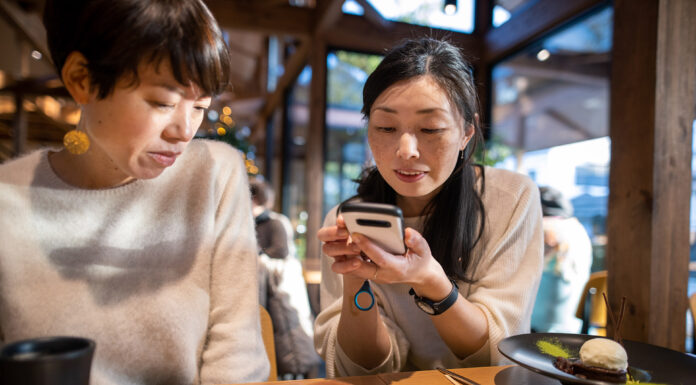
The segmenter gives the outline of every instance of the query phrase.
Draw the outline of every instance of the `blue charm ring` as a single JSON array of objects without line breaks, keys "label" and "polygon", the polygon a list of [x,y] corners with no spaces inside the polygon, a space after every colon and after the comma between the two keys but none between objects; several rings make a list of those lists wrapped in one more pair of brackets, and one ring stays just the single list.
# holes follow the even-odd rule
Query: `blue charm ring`
[{"label": "blue charm ring", "polygon": [[[354,302],[356,307],[362,311],[367,311],[371,309],[374,305],[375,301],[374,295],[372,291],[368,280],[365,280],[363,284],[354,297]],[[358,303],[358,298],[362,292],[369,295],[371,301],[368,306],[364,307]]]}]

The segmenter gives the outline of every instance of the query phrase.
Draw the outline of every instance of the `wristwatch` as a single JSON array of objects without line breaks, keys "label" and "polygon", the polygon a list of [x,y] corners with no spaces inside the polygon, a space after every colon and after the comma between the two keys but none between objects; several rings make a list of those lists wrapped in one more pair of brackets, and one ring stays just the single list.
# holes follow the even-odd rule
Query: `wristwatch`
[{"label": "wristwatch", "polygon": [[413,296],[416,304],[421,310],[430,315],[438,315],[444,312],[448,309],[455,303],[458,296],[458,286],[454,280],[450,279],[453,285],[450,293],[442,300],[438,302],[435,302],[427,298],[421,297],[416,294],[413,288],[409,289],[409,294]]}]

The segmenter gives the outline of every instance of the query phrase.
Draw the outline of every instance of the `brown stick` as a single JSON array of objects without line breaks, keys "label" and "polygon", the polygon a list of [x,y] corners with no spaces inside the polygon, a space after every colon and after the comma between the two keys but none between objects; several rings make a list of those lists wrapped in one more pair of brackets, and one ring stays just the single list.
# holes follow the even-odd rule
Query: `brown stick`
[{"label": "brown stick", "polygon": [[622,342],[621,333],[621,329],[622,323],[625,313],[626,298],[624,295],[622,298],[620,311],[618,321],[616,325],[615,337],[616,341],[623,345]]},{"label": "brown stick", "polygon": [[[614,316],[614,312],[610,306],[608,299],[605,292],[602,292],[607,311],[614,326],[616,330],[617,328],[617,324],[616,320]],[[614,340],[618,342],[617,337],[617,333],[615,329],[614,338]]]}]

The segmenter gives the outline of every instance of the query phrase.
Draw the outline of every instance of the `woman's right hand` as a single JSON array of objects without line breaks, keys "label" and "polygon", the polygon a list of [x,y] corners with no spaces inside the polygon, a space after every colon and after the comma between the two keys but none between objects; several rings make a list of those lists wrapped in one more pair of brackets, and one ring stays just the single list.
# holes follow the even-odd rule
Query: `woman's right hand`
[{"label": "woman's right hand", "polygon": [[[324,227],[319,230],[317,234],[318,239],[323,243],[322,250],[326,255],[334,259],[332,266],[332,270],[336,273],[346,276],[353,275],[350,273],[357,273],[366,263],[360,255],[360,249],[351,239],[343,218],[339,213],[336,221],[336,225]],[[357,280],[363,281],[358,276]]]}]

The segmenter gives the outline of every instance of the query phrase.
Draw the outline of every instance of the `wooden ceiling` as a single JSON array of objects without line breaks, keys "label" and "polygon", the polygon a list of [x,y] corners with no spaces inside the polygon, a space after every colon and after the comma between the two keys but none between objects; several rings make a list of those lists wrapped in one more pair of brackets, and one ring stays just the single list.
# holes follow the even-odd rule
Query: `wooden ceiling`
[{"label": "wooden ceiling", "polygon": [[[232,109],[232,116],[238,124],[250,126],[254,132],[253,139],[262,140],[264,124],[281,103],[284,94],[308,62],[311,50],[318,45],[375,53],[379,53],[401,39],[414,36],[446,36],[476,57],[481,57],[481,40],[469,35],[385,20],[366,0],[356,0],[365,10],[364,16],[343,14],[341,10],[344,0],[206,0],[207,4],[226,34],[233,59],[232,72],[232,91],[218,98],[218,107],[225,105]],[[56,78],[50,66],[45,34],[41,21],[44,0],[1,0],[0,5],[0,23],[5,23],[17,33],[0,39],[1,52],[16,52],[16,60],[26,62],[28,53],[35,50],[42,54],[44,66],[35,71],[36,63],[10,64],[0,68],[5,74],[5,81],[0,83],[0,95],[22,90],[25,97],[33,97],[38,94],[19,89],[23,84],[51,80]],[[57,135],[41,136],[45,130],[37,127],[32,117],[29,122],[29,137],[52,141]],[[12,115],[0,116],[0,139],[7,138],[13,124]],[[277,38],[278,62],[269,62],[269,37]],[[275,88],[268,88],[268,67],[283,69],[276,81]],[[63,126],[65,122],[56,121],[56,126]],[[17,48],[17,40],[21,40],[22,48]],[[61,104],[71,104],[68,100]]]}]

